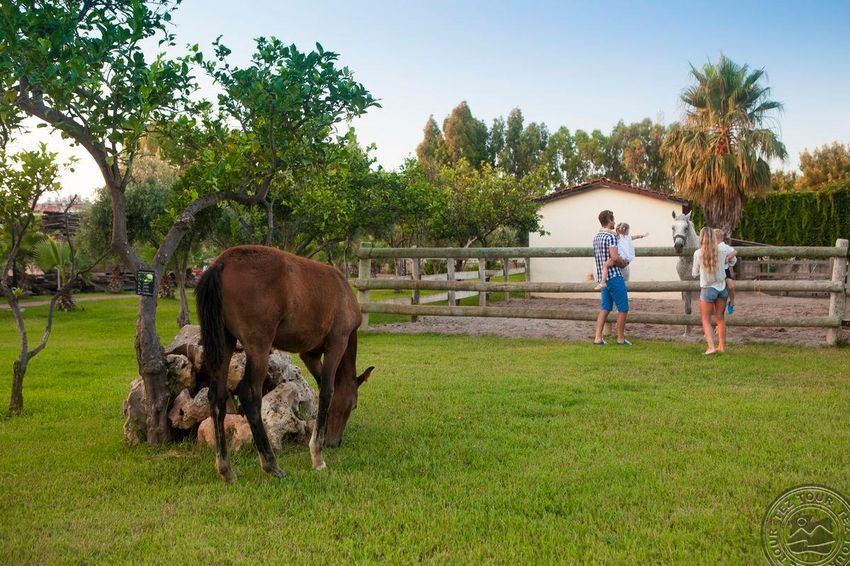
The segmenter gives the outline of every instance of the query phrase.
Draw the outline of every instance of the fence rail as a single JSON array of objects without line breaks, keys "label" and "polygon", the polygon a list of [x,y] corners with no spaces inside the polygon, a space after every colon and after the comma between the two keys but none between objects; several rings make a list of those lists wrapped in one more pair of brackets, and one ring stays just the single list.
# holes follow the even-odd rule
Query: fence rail
[{"label": "fence rail", "polygon": [[[411,258],[418,259],[456,259],[479,258],[491,259],[514,258],[526,258],[593,257],[593,249],[589,247],[532,247],[494,248],[375,248],[365,245],[354,251],[357,257],[363,259]],[[737,248],[737,257],[793,257],[820,258],[847,257],[847,249],[838,247],[760,246]],[[669,247],[639,247],[641,257],[650,257],[691,256],[695,250],[687,248],[680,253]]]},{"label": "fence rail", "polygon": [[[562,320],[596,321],[598,312],[569,309],[551,309],[508,307],[486,307],[464,306],[460,307],[421,305],[411,305],[380,303],[363,304],[363,313],[374,313],[435,316],[457,316],[549,319]],[[840,318],[828,316],[796,318],[736,315],[727,319],[727,324],[733,326],[766,327],[805,327],[826,328],[839,326],[841,322]],[[699,315],[663,313],[629,312],[629,322],[653,324],[676,325],[701,325]],[[608,315],[608,322],[615,321],[615,313]]]},{"label": "fence rail", "polygon": [[[595,321],[599,312],[591,311],[514,307],[486,307],[486,294],[494,292],[517,292],[584,293],[593,291],[595,282],[509,282],[507,268],[510,258],[556,257],[593,257],[593,249],[560,247],[538,248],[373,248],[365,245],[357,250],[360,277],[352,284],[358,289],[364,320],[363,327],[368,328],[368,313],[380,313],[410,315],[496,317]],[[829,316],[757,316],[737,315],[726,320],[729,326],[776,327],[810,327],[827,329],[827,344],[837,344],[845,314],[846,299],[850,286],[847,282],[848,260],[848,240],[841,239],[832,247],[774,247],[764,246],[742,247],[737,250],[738,257],[761,258],[829,258],[832,267],[830,280],[744,280],[736,282],[736,291],[777,292],[810,292],[830,294]],[[421,259],[454,259],[479,258],[481,272],[479,281],[455,281],[454,269],[450,268],[447,280],[436,280],[371,278],[371,260],[380,258],[413,258],[416,266]],[[699,315],[641,312],[631,311],[628,318],[630,322],[671,325],[700,325]],[[629,290],[637,292],[699,291],[698,281],[634,281],[629,283]],[[377,289],[413,290],[412,305],[369,302],[369,291]],[[440,290],[449,292],[449,306],[416,305],[420,290]],[[504,282],[487,281],[482,269],[485,259],[497,259],[503,262]],[[480,297],[479,306],[454,306],[453,295],[455,291],[477,291]],[[671,248],[640,248],[641,255],[651,257],[673,257],[694,253],[687,249],[678,254]]]},{"label": "fence rail", "polygon": [[[494,282],[396,279],[382,278],[384,279],[357,279],[351,284],[359,290],[377,290],[381,289],[400,290],[423,290],[501,292],[580,293],[593,292],[596,282],[567,282],[563,283],[547,282]],[[788,281],[780,280],[742,280],[735,282],[736,290],[750,292],[839,292],[844,289],[843,283],[826,280],[805,281],[801,280]],[[653,292],[700,291],[699,281],[634,281],[627,284],[630,292]]]}]

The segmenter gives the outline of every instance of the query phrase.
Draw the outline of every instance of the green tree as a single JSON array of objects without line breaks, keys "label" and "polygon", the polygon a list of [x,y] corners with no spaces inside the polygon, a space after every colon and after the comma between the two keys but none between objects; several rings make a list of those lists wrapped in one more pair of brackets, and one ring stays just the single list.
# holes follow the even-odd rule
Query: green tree
[{"label": "green tree", "polygon": [[783,109],[781,104],[770,99],[770,88],[761,85],[765,70],[752,70],[746,65],[739,65],[722,55],[716,64],[708,63],[700,69],[691,66],[691,74],[695,82],[680,97],[686,106],[683,124],[672,127],[664,144],[668,172],[680,192],[700,205],[710,226],[722,228],[728,237],[739,220],[746,197],[760,194],[769,188],[771,176],[768,161],[774,158],[784,159],[787,155],[786,149],[769,125],[772,113]]},{"label": "green tree", "polygon": [[578,154],[574,138],[567,127],[562,126],[549,137],[548,142],[543,154],[543,160],[546,167],[547,181],[550,186],[555,186],[563,184],[570,186],[578,184],[584,180],[579,169]]},{"label": "green tree", "polygon": [[520,165],[521,157],[521,140],[524,127],[524,118],[519,108],[515,108],[510,111],[507,118],[504,139],[504,145],[500,153],[498,163],[500,168],[517,178],[521,177]]},{"label": "green tree", "polygon": [[68,242],[64,242],[48,236],[38,244],[35,251],[35,263],[45,274],[56,270],[57,276],[57,287],[60,291],[59,294],[58,307],[60,311],[72,311],[76,309],[72,294],[72,278],[76,275],[71,255],[71,246]]},{"label": "green tree", "polygon": [[771,172],[770,191],[775,192],[787,192],[797,190],[799,177],[796,171],[786,171],[780,170]]},{"label": "green tree", "polygon": [[[172,224],[173,204],[178,173],[177,169],[155,155],[141,153],[135,161],[132,177],[128,182],[125,194],[127,217],[127,242],[147,261],[151,261]],[[169,265],[176,275],[180,306],[178,317],[179,328],[189,323],[189,308],[185,288],[185,271],[191,256],[205,240],[204,236],[212,229],[215,223],[212,219],[220,217],[219,209],[212,207],[198,213],[191,228],[186,234],[175,252]],[[81,250],[93,257],[110,255],[109,239],[113,223],[110,195],[104,188],[97,192],[94,200],[85,212],[78,237]],[[117,275],[123,283],[123,276],[119,269]]]},{"label": "green tree", "polygon": [[76,275],[72,269],[64,288],[58,289],[51,300],[46,324],[40,341],[35,348],[30,349],[27,329],[21,311],[19,302],[23,289],[8,284],[7,276],[18,256],[22,241],[33,229],[36,218],[35,208],[40,198],[47,193],[60,189],[58,179],[62,166],[56,163],[56,154],[47,151],[43,143],[38,150],[21,152],[9,156],[4,149],[0,149],[0,231],[7,235],[9,244],[3,248],[2,267],[0,274],[0,289],[12,312],[20,339],[19,357],[13,362],[13,373],[9,412],[14,415],[23,410],[23,382],[30,361],[46,347],[51,332],[54,309],[61,292],[70,289]]},{"label": "green tree", "polygon": [[423,244],[430,239],[430,221],[438,212],[437,208],[441,204],[440,193],[436,186],[428,181],[428,176],[421,163],[413,159],[405,161],[399,171],[386,174],[383,190],[386,205],[383,216],[386,220],[383,224],[384,229],[376,228],[373,233],[379,239],[385,240],[393,247],[406,247]]},{"label": "green tree", "polygon": [[431,233],[436,237],[464,247],[477,243],[486,247],[492,236],[499,230],[505,228],[521,233],[540,230],[539,204],[535,199],[546,191],[538,175],[527,175],[521,180],[488,165],[476,169],[466,162],[462,161],[455,166],[442,168],[436,183],[442,202],[435,206],[431,220]]},{"label": "green tree", "polygon": [[576,158],[574,168],[576,177],[582,182],[610,173],[606,168],[608,162],[607,149],[607,137],[599,130],[595,130],[589,134],[583,130],[577,130],[574,135],[574,141],[576,149]]},{"label": "green tree", "polygon": [[802,174],[797,180],[797,188],[809,190],[816,190],[827,184],[850,179],[850,144],[844,145],[838,142],[833,142],[832,144],[824,145],[810,153],[805,149],[800,155],[800,167]]},{"label": "green tree", "polygon": [[608,137],[608,151],[609,161],[605,176],[634,185],[664,192],[672,192],[672,183],[664,168],[664,160],[662,149],[667,129],[662,125],[653,122],[647,118],[642,121],[626,125],[623,121],[617,123]]},{"label": "green tree", "polygon": [[474,117],[466,101],[462,101],[458,106],[454,108],[444,122],[443,129],[447,154],[450,162],[457,163],[463,158],[474,167],[478,167],[488,160],[488,131],[485,123]]},{"label": "green tree", "polygon": [[[0,21],[0,81],[7,96],[0,98],[0,114],[11,127],[20,128],[24,114],[37,118],[88,150],[102,172],[113,212],[112,247],[132,269],[152,268],[159,280],[199,212],[228,200],[250,205],[265,203],[272,187],[280,187],[279,178],[296,174],[302,165],[319,162],[335,125],[377,104],[346,68],[337,68],[338,55],[317,44],[315,52],[305,53],[274,38],[259,38],[251,61],[243,68],[228,63],[229,49],[216,41],[213,59],[206,59],[197,46],[184,58],[146,57],[141,45],[157,41],[161,47],[176,45],[168,24],[178,1],[160,0],[153,1],[70,0],[60,3],[37,0],[27,3],[3,3]],[[171,208],[171,225],[149,263],[129,243],[127,232],[126,190],[141,137],[156,131],[164,155],[183,171]],[[148,441],[155,444],[168,439],[166,369],[162,346],[156,330],[156,297],[141,297],[136,344],[140,373],[144,380],[149,409]],[[192,75],[192,64],[200,64],[221,90],[216,103],[189,101],[195,85]]]},{"label": "green tree", "polygon": [[418,158],[428,175],[429,179],[433,180],[439,171],[440,167],[448,162],[448,155],[445,140],[441,131],[432,114],[429,118],[423,130],[423,141],[416,147],[416,153]]},{"label": "green tree", "polygon": [[505,137],[506,133],[506,125],[502,116],[494,119],[491,127],[489,133],[487,148],[488,148],[488,163],[493,166],[500,166],[500,158],[505,147],[506,141]]},{"label": "green tree", "polygon": [[[39,230],[30,229],[23,234],[18,241],[17,253],[14,258],[11,268],[11,286],[19,288],[25,291],[29,288],[29,278],[25,267],[35,262],[35,251],[37,247],[47,236]],[[0,258],[7,258],[13,243],[13,232],[0,225]],[[36,216],[35,222],[40,222],[40,216]]]},{"label": "green tree", "polygon": [[545,151],[547,146],[549,135],[546,125],[541,123],[531,122],[523,130],[520,136],[518,151],[516,157],[516,168],[515,175],[519,180],[534,171],[543,164]]}]

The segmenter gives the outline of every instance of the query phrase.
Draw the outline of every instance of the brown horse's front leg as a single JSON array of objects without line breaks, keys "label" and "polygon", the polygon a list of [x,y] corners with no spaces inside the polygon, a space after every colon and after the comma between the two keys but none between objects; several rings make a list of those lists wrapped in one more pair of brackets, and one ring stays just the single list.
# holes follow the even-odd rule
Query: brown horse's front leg
[{"label": "brown horse's front leg", "polygon": [[347,344],[340,340],[329,345],[324,355],[321,371],[318,417],[309,443],[313,468],[318,471],[324,469],[326,465],[322,456],[322,447],[324,443],[329,408],[334,389],[334,383],[337,369],[341,360]]},{"label": "brown horse's front leg", "polygon": [[216,467],[219,474],[224,480],[230,483],[235,481],[236,477],[231,468],[229,462],[227,450],[227,444],[224,427],[228,394],[226,386],[226,375],[217,377],[209,387],[208,396],[210,405],[211,415],[213,419],[216,445]]}]

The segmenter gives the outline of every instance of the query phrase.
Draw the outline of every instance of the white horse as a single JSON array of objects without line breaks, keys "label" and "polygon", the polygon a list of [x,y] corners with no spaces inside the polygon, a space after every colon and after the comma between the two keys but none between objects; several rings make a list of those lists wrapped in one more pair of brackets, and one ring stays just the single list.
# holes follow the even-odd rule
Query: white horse
[{"label": "white horse", "polygon": [[[693,223],[691,219],[691,211],[687,214],[677,214],[673,211],[672,216],[674,219],[672,226],[673,242],[675,251],[679,254],[686,248],[691,249],[699,248],[699,240]],[[677,265],[677,273],[681,281],[694,280],[697,279],[692,276],[692,257],[688,255],[680,255],[679,259]],[[685,314],[692,314],[692,303],[694,292],[688,291],[682,291],[682,297]],[[690,330],[690,326],[686,326],[685,332],[686,336]]]}]

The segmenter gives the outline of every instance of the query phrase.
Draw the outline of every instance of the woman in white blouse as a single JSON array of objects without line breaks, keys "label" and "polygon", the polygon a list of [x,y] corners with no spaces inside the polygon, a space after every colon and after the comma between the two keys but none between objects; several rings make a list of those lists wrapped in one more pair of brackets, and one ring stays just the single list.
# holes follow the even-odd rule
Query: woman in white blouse
[{"label": "woman in white blouse", "polygon": [[[726,328],[724,319],[728,294],[726,282],[726,276],[723,266],[735,257],[735,251],[730,248],[721,249],[712,229],[708,227],[703,227],[700,233],[700,248],[694,252],[692,271],[694,277],[699,276],[701,289],[700,296],[700,308],[703,330],[707,345],[706,356],[725,351]],[[717,325],[718,346],[715,348],[711,316],[714,312]]]}]

